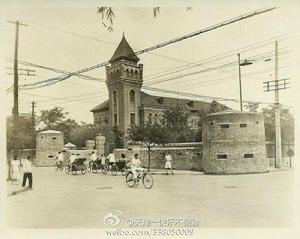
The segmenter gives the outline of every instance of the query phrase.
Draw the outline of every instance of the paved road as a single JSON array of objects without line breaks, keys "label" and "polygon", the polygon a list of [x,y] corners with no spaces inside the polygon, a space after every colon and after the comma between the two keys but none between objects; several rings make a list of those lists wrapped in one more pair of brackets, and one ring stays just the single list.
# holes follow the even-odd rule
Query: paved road
[{"label": "paved road", "polygon": [[[67,175],[63,172],[57,172],[52,168],[34,168],[33,176],[34,180],[34,190],[8,196],[7,217],[8,227],[33,228],[104,228],[103,217],[113,210],[120,210],[124,214],[120,226],[126,226],[126,219],[140,217],[156,220],[174,217],[191,217],[198,218],[200,222],[200,227],[283,227],[292,226],[293,198],[293,171],[283,171],[264,174],[218,176],[206,175],[194,172],[182,171],[173,176],[154,174],[154,186],[151,190],[144,189],[142,185],[136,188],[128,188],[124,181],[124,177],[118,176],[89,174],[73,176]],[[9,186],[9,194],[21,186]]]}]

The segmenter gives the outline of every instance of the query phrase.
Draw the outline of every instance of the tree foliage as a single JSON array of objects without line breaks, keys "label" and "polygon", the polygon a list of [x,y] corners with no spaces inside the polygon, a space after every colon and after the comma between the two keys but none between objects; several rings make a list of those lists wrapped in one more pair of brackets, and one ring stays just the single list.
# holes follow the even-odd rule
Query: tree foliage
[{"label": "tree foliage", "polygon": [[151,149],[156,145],[160,144],[164,144],[168,142],[169,134],[168,129],[159,125],[153,125],[147,124],[143,126],[132,126],[132,127],[128,129],[128,136],[129,140],[135,143],[142,143],[147,147],[148,151],[148,171],[150,171],[151,163]]}]

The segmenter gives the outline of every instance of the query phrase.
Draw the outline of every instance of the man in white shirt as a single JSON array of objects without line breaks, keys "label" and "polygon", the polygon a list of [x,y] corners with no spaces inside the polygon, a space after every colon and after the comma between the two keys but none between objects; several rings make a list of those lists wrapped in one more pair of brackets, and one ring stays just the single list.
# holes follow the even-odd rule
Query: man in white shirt
[{"label": "man in white shirt", "polygon": [[94,151],[92,151],[91,157],[91,161],[96,162],[97,161],[97,157]]},{"label": "man in white shirt", "polygon": [[27,159],[23,162],[22,166],[23,164],[23,178],[22,187],[25,187],[27,179],[28,177],[29,183],[29,189],[32,189],[32,169],[31,156],[27,156]]},{"label": "man in white shirt", "polygon": [[63,165],[64,157],[62,153],[60,152],[59,151],[57,157],[56,155],[57,162],[58,164]]},{"label": "man in white shirt", "polygon": [[138,172],[145,170],[141,167],[141,162],[138,156],[139,156],[139,154],[135,154],[134,157],[131,162],[131,170],[133,174],[135,182],[137,179]]},{"label": "man in white shirt", "polygon": [[69,158],[69,164],[72,164],[75,160],[76,158],[74,153],[72,153],[72,154]]},{"label": "man in white shirt", "polygon": [[112,165],[115,164],[116,161],[115,158],[114,154],[112,152],[108,155],[107,159],[109,160],[109,167],[110,169]]}]

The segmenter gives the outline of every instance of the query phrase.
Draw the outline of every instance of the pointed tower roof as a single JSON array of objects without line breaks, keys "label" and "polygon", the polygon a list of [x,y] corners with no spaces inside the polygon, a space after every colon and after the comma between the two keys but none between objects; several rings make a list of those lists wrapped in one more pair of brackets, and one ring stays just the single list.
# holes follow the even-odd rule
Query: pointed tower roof
[{"label": "pointed tower roof", "polygon": [[140,60],[136,55],[130,46],[125,38],[124,33],[122,39],[114,53],[112,57],[109,61],[111,63],[115,62],[119,60],[124,59],[132,61],[137,62]]}]

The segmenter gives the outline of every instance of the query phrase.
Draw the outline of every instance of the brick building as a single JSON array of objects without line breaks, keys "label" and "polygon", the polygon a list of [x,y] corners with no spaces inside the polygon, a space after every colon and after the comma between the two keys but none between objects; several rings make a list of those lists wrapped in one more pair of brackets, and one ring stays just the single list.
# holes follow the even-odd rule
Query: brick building
[{"label": "brick building", "polygon": [[253,173],[267,172],[269,163],[266,156],[265,132],[263,115],[255,113],[243,112],[237,112],[229,111],[227,112],[221,112],[208,115],[202,119],[203,160],[203,168],[206,173],[219,174]]},{"label": "brick building", "polygon": [[190,123],[192,128],[198,128],[198,123],[200,118],[199,113],[202,112],[218,111],[227,109],[227,107],[215,101],[207,102],[173,98],[161,96],[154,96],[146,93],[141,90],[143,83],[143,65],[138,63],[139,59],[129,45],[124,36],[121,41],[110,60],[109,61],[111,65],[106,67],[106,82],[109,93],[109,99],[91,109],[94,117],[94,123],[101,126],[106,126],[110,127],[117,126],[121,131],[125,132],[132,125],[142,125],[147,122],[151,124],[159,123],[165,109],[173,105],[184,105],[190,112]]}]

